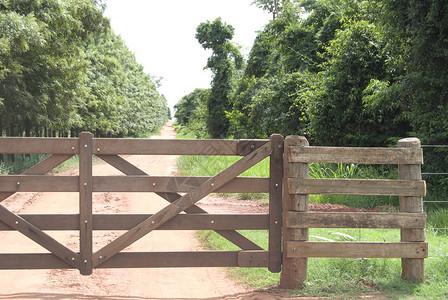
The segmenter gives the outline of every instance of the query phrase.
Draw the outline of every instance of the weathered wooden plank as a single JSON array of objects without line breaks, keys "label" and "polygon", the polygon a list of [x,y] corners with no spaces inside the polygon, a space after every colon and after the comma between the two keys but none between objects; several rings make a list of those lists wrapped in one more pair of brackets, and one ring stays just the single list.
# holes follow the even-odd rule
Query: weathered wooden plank
[{"label": "weathered wooden plank", "polygon": [[238,266],[241,267],[269,267],[269,261],[270,251],[241,251],[239,252],[238,253]]},{"label": "weathered wooden plank", "polygon": [[[295,136],[287,136],[284,142],[285,151],[284,154],[284,163],[283,167],[284,171],[283,205],[282,212],[283,224],[286,224],[286,216],[289,211],[299,211],[304,212],[308,211],[308,205],[309,195],[305,194],[298,195],[294,195],[289,191],[287,179],[291,177],[308,178],[309,172],[309,165],[306,163],[290,163],[288,158],[290,154],[286,149],[290,146],[300,146],[307,147],[309,144],[305,137]],[[283,250],[282,265],[282,270],[280,280],[280,287],[283,288],[292,289],[301,288],[307,276],[307,258],[287,258]],[[287,241],[295,240],[298,241],[308,241],[308,229],[303,229],[289,228],[283,225],[283,249],[285,249]]]},{"label": "weathered wooden plank", "polygon": [[270,159],[269,205],[270,226],[269,227],[269,270],[272,272],[277,273],[281,271],[282,250],[282,196],[283,174],[283,144],[284,140],[282,135],[276,134],[271,136],[272,153]]},{"label": "weathered wooden plank", "polygon": [[290,192],[294,194],[331,194],[354,195],[372,195],[395,196],[424,196],[426,192],[426,183],[422,180],[391,180],[369,179],[313,179],[289,178],[288,180]]},{"label": "weathered wooden plank", "polygon": [[[245,230],[265,230],[269,229],[269,214],[241,214],[237,215],[223,214],[180,214],[155,230],[211,230],[222,231]],[[20,217],[42,230],[79,230],[79,214],[21,214]],[[151,214],[93,214],[93,230],[128,230],[134,227],[146,219],[152,216]],[[0,231],[12,231],[13,229],[0,221]]]},{"label": "weathered wooden plank", "polygon": [[[54,154],[39,163],[31,168],[22,173],[24,175],[42,175],[50,171],[65,161],[72,157],[72,155],[56,155]],[[15,193],[8,192],[0,192],[0,202],[1,202],[9,197]]]},{"label": "weathered wooden plank", "polygon": [[1,205],[0,206],[0,221],[7,225],[13,229],[18,231],[43,247],[67,263],[76,268],[80,265],[80,259],[79,254],[75,253],[35,226],[17,215],[13,213]]},{"label": "weathered wooden plank", "polygon": [[357,213],[349,212],[327,212],[323,213],[319,212],[288,212],[285,225],[289,228],[425,228],[426,220],[426,214],[422,213],[418,214],[402,213],[367,213],[361,212]]},{"label": "weathered wooden plank", "polygon": [[129,162],[123,158],[117,155],[97,155],[97,158],[98,157],[126,175],[133,176],[140,175],[144,176],[148,175],[148,174],[139,168]]},{"label": "weathered wooden plank", "polygon": [[[402,258],[402,278],[416,282],[425,282],[424,259]],[[410,195],[402,195],[399,199],[400,207],[400,211],[405,212],[418,214],[423,212],[423,199],[417,195],[413,195],[417,197],[404,197]],[[409,164],[400,164],[398,167],[398,173],[399,179],[407,181],[421,180],[421,163]],[[425,242],[425,231],[422,229],[401,229],[401,242]],[[415,138],[406,138],[398,141],[398,147],[402,149],[421,150],[421,144],[419,139]]]},{"label": "weathered wooden plank", "polygon": [[[161,268],[184,267],[268,267],[268,251],[198,251],[196,252],[125,252],[119,253],[103,264],[98,268]],[[9,254],[0,254],[0,269],[69,269],[73,267],[52,254],[48,253],[32,253],[28,254],[18,253],[13,253]]]},{"label": "weathered wooden plank", "polygon": [[159,155],[238,155],[238,140],[215,140],[211,139],[203,140],[173,139],[112,139],[102,138],[93,140],[94,146],[94,155],[107,155],[116,154],[120,155],[124,154]]},{"label": "weathered wooden plank", "polygon": [[[210,179],[212,177],[195,177],[173,176],[142,176],[138,175],[129,177],[121,176],[93,176],[93,192],[153,192],[160,193],[164,192],[173,193],[178,192],[185,193]],[[214,191],[218,193],[269,193],[269,178],[237,177]]]},{"label": "weathered wooden plank", "polygon": [[268,140],[257,140],[249,140],[239,139],[237,145],[237,154],[243,156],[244,156],[250,153],[256,149],[257,149],[266,143],[270,141]]},{"label": "weathered wooden plank", "polygon": [[[216,230],[214,231],[237,246],[244,250],[264,250],[259,246],[251,241],[238,232],[237,231],[223,230]],[[130,176],[135,175],[148,175],[143,171],[133,165],[123,158],[117,155],[113,156],[102,155],[98,156],[103,159],[116,168],[125,174]],[[162,192],[156,192],[156,194],[171,203],[182,197],[179,193]],[[208,212],[203,209],[195,205],[194,205],[184,210],[187,214],[194,214],[198,213],[202,214],[206,214]]]},{"label": "weathered wooden plank", "polygon": [[78,144],[78,139],[74,138],[34,138],[12,137],[0,137],[0,153],[17,154],[68,154],[73,155],[79,152]]},{"label": "weathered wooden plank", "polygon": [[423,242],[415,243],[408,243],[404,242],[396,243],[381,243],[359,242],[304,242],[291,241],[287,242],[285,251],[287,257],[326,257],[349,258],[424,258],[428,257],[428,244]]},{"label": "weathered wooden plank", "polygon": [[[99,268],[160,268],[183,267],[237,267],[241,266],[248,267],[266,267],[268,263],[264,261],[267,257],[267,251],[196,251],[194,252],[154,252],[146,253],[124,252],[119,253],[98,267]],[[252,257],[252,262],[249,261],[249,257]]]},{"label": "weathered wooden plank", "polygon": [[92,134],[87,132],[82,132],[79,136],[79,203],[80,243],[80,256],[81,260],[80,267],[80,273],[83,275],[88,275],[92,274],[93,267],[92,265],[93,243],[93,236],[92,232],[93,228],[92,205],[92,192],[93,188],[92,171]]},{"label": "weathered wooden plank", "polygon": [[74,269],[75,267],[62,260],[56,256],[50,253],[11,253],[5,254],[1,253],[0,256],[0,270],[13,270],[15,269],[20,270],[43,269]]},{"label": "weathered wooden plank", "polygon": [[5,175],[0,177],[0,190],[6,192],[12,193],[19,192],[78,192],[79,188],[79,183],[78,176],[62,176],[40,175]]},{"label": "weathered wooden plank", "polygon": [[106,261],[125,248],[145,235],[191,206],[207,195],[213,192],[218,188],[222,186],[246,170],[270,155],[272,151],[270,143],[267,144],[254,151],[250,154],[242,158],[231,166],[219,173],[169,205],[141,223],[137,226],[128,231],[98,251],[93,256],[94,267]]},{"label": "weathered wooden plank", "polygon": [[70,154],[54,154],[22,173],[22,175],[43,175],[50,171],[72,157],[74,155]]},{"label": "weathered wooden plank", "polygon": [[[19,217],[32,224],[42,230],[79,230],[79,214],[18,214]],[[14,230],[2,222],[0,222],[0,231],[12,231]]]},{"label": "weathered wooden plank", "polygon": [[363,164],[423,164],[423,154],[421,149],[405,148],[383,148],[333,147],[318,147],[312,146],[310,147],[292,146],[288,148],[290,154],[289,159],[290,162],[314,163],[343,163],[348,164],[352,163]]}]

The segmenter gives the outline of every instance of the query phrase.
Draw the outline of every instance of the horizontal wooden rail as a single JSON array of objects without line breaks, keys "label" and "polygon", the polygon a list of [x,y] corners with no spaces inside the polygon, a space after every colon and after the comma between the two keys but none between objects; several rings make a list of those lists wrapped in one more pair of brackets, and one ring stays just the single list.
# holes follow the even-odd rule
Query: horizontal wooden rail
[{"label": "horizontal wooden rail", "polygon": [[[120,252],[97,268],[160,268],[183,267],[268,267],[268,251],[259,250],[261,251],[208,251],[186,252]],[[0,254],[0,269],[67,269],[74,268],[52,254],[48,253],[35,253],[29,254],[13,253],[9,254]]]},{"label": "horizontal wooden rail", "polygon": [[[153,155],[229,155],[244,156],[268,142],[269,140],[189,140],[164,139],[162,140],[154,139],[105,139],[97,138],[93,140],[93,154],[104,155],[120,154]],[[0,153],[11,154],[75,154],[79,153],[79,138],[35,138],[13,137],[0,137]]]},{"label": "horizontal wooden rail", "polygon": [[323,213],[317,212],[292,212],[292,211],[287,214],[285,227],[290,228],[425,228],[426,222],[426,213],[368,213],[360,212],[356,213],[350,212],[327,212]]},{"label": "horizontal wooden rail", "polygon": [[12,137],[0,137],[0,153],[17,154],[69,154],[73,155],[79,152],[79,143],[78,139],[72,138],[34,138]]},{"label": "horizontal wooden rail", "polygon": [[416,148],[370,148],[330,147],[320,147],[310,146],[306,147],[296,146],[288,147],[289,154],[289,162],[298,163],[343,163],[347,164],[351,163],[364,164],[423,164],[423,158],[422,149]]},{"label": "horizontal wooden rail", "polygon": [[[210,177],[193,177],[171,176],[130,176],[126,177],[120,176],[93,176],[93,191],[98,192],[178,192],[182,193],[187,192],[210,179]],[[215,191],[219,193],[265,193],[269,192],[269,178],[237,177],[224,185]]]},{"label": "horizontal wooden rail", "polygon": [[[93,192],[179,192],[183,193],[188,192],[193,188],[207,181],[211,177],[192,177],[170,176],[93,176]],[[56,176],[34,175],[6,175],[0,177],[0,185],[2,192],[79,192],[79,181],[78,176]],[[265,193],[269,192],[269,178],[241,177],[237,177],[216,190],[217,193]]]},{"label": "horizontal wooden rail", "polygon": [[323,194],[346,195],[368,195],[391,196],[413,196],[422,197],[426,195],[426,183],[422,180],[395,180],[365,179],[316,179],[288,178],[289,193],[294,194]]},{"label": "horizontal wooden rail", "polygon": [[290,258],[299,257],[321,257],[344,258],[428,258],[428,244],[424,242],[407,242],[389,243],[355,242],[306,242],[288,241],[286,244],[286,257]]},{"label": "horizontal wooden rail", "polygon": [[270,140],[213,140],[209,139],[205,140],[169,139],[93,139],[93,153],[100,155],[122,155],[124,154],[161,155],[246,155],[268,142]]},{"label": "horizontal wooden rail", "polygon": [[[265,230],[269,228],[269,214],[240,214],[236,215],[224,214],[181,214],[161,226],[156,230]],[[21,214],[19,216],[42,230],[54,230],[58,231],[67,230],[79,230],[79,214]],[[93,214],[93,230],[129,230],[152,215],[140,214]],[[0,230],[5,231],[14,230],[0,221]]]}]

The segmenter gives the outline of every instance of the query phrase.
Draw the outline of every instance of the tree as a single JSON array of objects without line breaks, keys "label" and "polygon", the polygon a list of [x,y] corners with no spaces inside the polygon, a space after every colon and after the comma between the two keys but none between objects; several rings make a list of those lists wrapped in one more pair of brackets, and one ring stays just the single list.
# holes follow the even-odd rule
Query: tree
[{"label": "tree", "polygon": [[273,14],[273,20],[276,20],[279,14],[279,12],[281,9],[281,0],[254,0],[252,3],[252,4],[257,6],[258,7],[268,11]]},{"label": "tree", "polygon": [[223,22],[220,17],[212,22],[208,21],[199,25],[196,30],[196,38],[204,49],[211,49],[213,52],[207,63],[206,68],[212,69],[213,77],[211,84],[211,93],[207,104],[208,112],[207,128],[211,137],[215,138],[224,137],[226,134],[229,126],[229,122],[226,116],[226,111],[231,111],[232,107],[229,98],[232,89],[232,85],[235,69],[241,69],[243,65],[243,59],[237,47],[230,42],[234,33],[234,27]]},{"label": "tree", "polygon": [[87,66],[82,46],[82,42],[95,32],[101,32],[108,29],[108,20],[103,17],[101,9],[96,6],[94,1],[84,0],[68,0],[64,1],[50,0],[33,1],[29,0],[7,0],[0,8],[0,22],[3,23],[0,38],[2,46],[0,52],[3,69],[0,73],[0,98],[3,98],[2,121],[10,135],[24,133],[29,137],[32,125],[37,133],[44,127],[54,130],[66,130],[77,122],[76,108],[78,99],[84,97],[85,91],[83,84],[86,78],[85,70]]},{"label": "tree", "polygon": [[204,138],[208,137],[207,132],[207,103],[209,99],[211,90],[209,89],[195,89],[194,91],[184,96],[174,107],[175,111],[176,111],[174,116],[179,124],[186,127],[198,138]]}]

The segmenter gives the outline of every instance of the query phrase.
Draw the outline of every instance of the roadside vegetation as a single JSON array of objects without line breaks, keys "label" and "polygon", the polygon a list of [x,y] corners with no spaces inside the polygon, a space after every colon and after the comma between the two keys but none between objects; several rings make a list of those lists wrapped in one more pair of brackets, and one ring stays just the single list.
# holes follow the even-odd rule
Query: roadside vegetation
[{"label": "roadside vegetation", "polygon": [[[309,259],[309,270],[306,285],[299,293],[311,296],[323,296],[347,298],[378,293],[394,298],[442,299],[448,297],[448,231],[448,204],[446,197],[448,190],[448,136],[447,109],[448,51],[448,3],[443,0],[381,0],[376,1],[316,0],[275,1],[271,0],[254,0],[253,4],[272,13],[273,18],[258,34],[249,55],[242,65],[237,52],[232,44],[233,28],[222,20],[208,21],[198,25],[196,37],[203,47],[212,51],[210,58],[203,64],[213,72],[211,89],[197,89],[182,98],[174,107],[179,134],[193,138],[267,138],[274,133],[305,136],[312,145],[360,147],[394,147],[400,138],[413,136],[419,138],[424,146],[423,178],[428,183],[424,208],[428,216],[426,233],[429,244],[429,257],[426,261],[426,283],[415,284],[400,280],[400,259]],[[397,178],[397,169],[386,167],[352,165],[310,164],[310,178]],[[399,240],[399,230],[338,230],[314,229],[309,231],[315,240],[394,241]],[[381,206],[386,212],[398,206],[398,197],[346,196],[310,195],[310,203],[332,203],[367,209]],[[206,157],[180,157],[178,164],[181,173],[187,175],[213,175],[238,158]],[[263,288],[275,285],[279,276],[262,269],[231,269],[232,273],[243,281]],[[201,239],[211,249],[233,249],[230,245],[212,232],[201,232]],[[243,232],[264,247],[268,241],[266,232]],[[267,160],[253,168],[255,176],[267,176]],[[212,45],[215,41],[204,33],[213,32],[220,45]],[[251,198],[247,195],[229,195],[241,198]]]},{"label": "roadside vegetation", "polygon": [[[372,146],[385,147],[394,146],[401,137],[417,136],[424,145],[442,145],[442,147],[425,148],[424,173],[448,173],[448,126],[447,120],[448,68],[448,2],[444,0],[376,0],[372,1],[322,0],[253,0],[255,5],[272,13],[273,19],[258,33],[247,59],[241,61],[238,50],[232,42],[234,29],[222,19],[202,23],[197,27],[196,38],[201,46],[212,52],[204,66],[213,73],[211,89],[197,89],[183,97],[175,106],[175,116],[180,125],[187,127],[197,138],[266,138],[273,134],[306,136],[311,145],[336,146]],[[424,175],[428,188],[428,200],[444,200],[448,190],[447,175]]]},{"label": "roadside vegetation", "polygon": [[[0,34],[0,136],[55,137],[76,137],[82,131],[90,131],[97,137],[117,137],[132,136],[156,130],[170,118],[170,113],[165,97],[158,92],[159,79],[147,74],[123,41],[111,28],[108,20],[104,15],[104,2],[95,0],[44,0],[40,1],[20,0],[0,1],[0,26],[2,30]],[[8,161],[21,160],[23,156],[4,155],[0,153],[0,163],[4,161],[3,169],[11,169]],[[29,163],[29,157],[24,155],[23,164]]]}]

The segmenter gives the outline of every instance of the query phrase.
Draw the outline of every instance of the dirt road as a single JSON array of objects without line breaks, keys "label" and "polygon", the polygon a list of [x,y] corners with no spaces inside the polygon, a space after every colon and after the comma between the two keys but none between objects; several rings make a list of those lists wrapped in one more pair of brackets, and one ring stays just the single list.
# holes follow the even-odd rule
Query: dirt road
[{"label": "dirt road", "polygon": [[[190,299],[194,298],[237,299],[244,298],[259,299],[264,297],[254,294],[227,278],[224,269],[216,268],[179,268],[175,269],[98,269],[90,276],[81,276],[77,270],[34,270],[0,271],[0,299],[173,299],[177,298]],[[78,193],[20,193],[2,202],[5,206],[17,213],[78,213]],[[150,193],[103,193],[94,195],[94,213],[154,213],[167,204],[162,198]],[[190,231],[154,231],[129,247],[134,251],[155,251],[198,250],[200,246]],[[167,175],[175,173],[175,156],[129,156],[125,158],[151,175]],[[1,253],[34,252],[45,252],[47,251],[16,232],[0,232]],[[78,251],[78,232],[52,232],[50,234],[73,250]],[[98,249],[122,233],[120,232],[95,232],[94,241],[94,252]],[[100,163],[94,166],[94,175],[122,175],[119,171],[104,163]],[[174,138],[175,132],[169,123],[157,138]],[[70,171],[72,176],[77,171]]]}]

